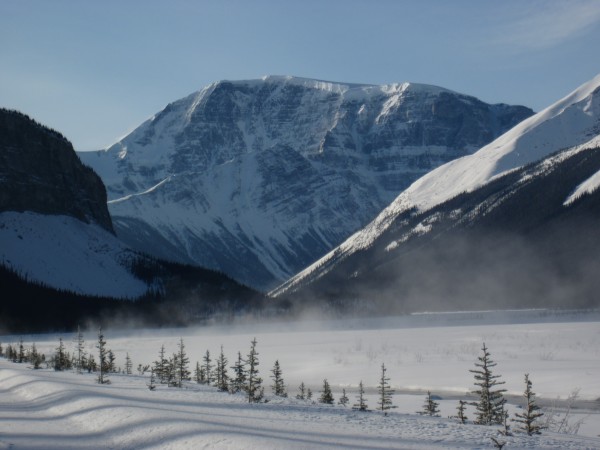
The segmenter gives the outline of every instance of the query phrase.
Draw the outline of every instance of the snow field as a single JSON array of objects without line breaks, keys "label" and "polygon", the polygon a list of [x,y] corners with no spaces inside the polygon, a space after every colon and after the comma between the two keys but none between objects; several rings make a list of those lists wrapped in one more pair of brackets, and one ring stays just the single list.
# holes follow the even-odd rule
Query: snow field
[{"label": "snow field", "polygon": [[144,294],[149,288],[146,284],[132,275],[126,267],[127,259],[135,258],[135,254],[113,235],[98,225],[85,223],[72,217],[59,215],[46,215],[29,212],[22,213],[9,211],[0,213],[0,263],[24,275],[30,280],[45,284],[51,287],[80,293],[85,295],[108,296],[119,298],[136,298]]},{"label": "snow field", "polygon": [[[10,437],[13,443],[22,442],[23,448],[52,448],[38,444],[31,432],[16,433],[20,425],[6,429],[6,418],[21,425],[23,409],[33,413],[43,425],[34,432],[57,439],[57,448],[67,448],[81,436],[95,448],[202,448],[203,444],[214,448],[491,448],[490,435],[495,435],[497,428],[458,424],[446,416],[454,415],[458,400],[473,388],[472,368],[484,341],[488,347],[510,395],[522,395],[524,373],[528,372],[542,406],[559,397],[564,400],[574,388],[580,388],[580,398],[589,401],[572,418],[585,420],[579,432],[590,439],[545,432],[541,437],[509,436],[510,448],[599,448],[600,416],[596,399],[600,398],[600,314],[594,313],[550,317],[534,311],[512,313],[512,320],[537,323],[492,323],[489,315],[436,315],[382,320],[378,327],[374,321],[339,321],[298,324],[251,324],[235,327],[211,327],[133,332],[105,332],[109,347],[117,355],[117,364],[123,367],[126,353],[130,355],[136,368],[139,363],[151,364],[163,343],[169,355],[175,352],[181,335],[193,367],[208,349],[215,360],[222,344],[231,366],[239,350],[245,358],[254,335],[258,339],[259,367],[269,404],[249,406],[241,396],[218,393],[215,389],[189,382],[183,390],[161,386],[153,393],[146,388],[147,376],[111,375],[111,386],[97,386],[92,375],[29,370],[25,366],[0,361],[0,390],[11,395],[2,397],[0,411],[0,442]],[[302,380],[318,398],[324,377],[328,379],[337,401],[344,387],[353,405],[358,382],[362,379],[366,387],[369,408],[376,408],[376,390],[382,361],[386,364],[395,394],[393,401],[396,408],[385,418],[379,412],[361,413],[335,406],[310,405],[294,398]],[[282,399],[271,397],[269,372],[277,358],[280,362],[290,398]],[[422,408],[427,388],[440,398],[441,418],[427,418],[414,414]],[[58,341],[57,335],[22,336],[26,344],[35,341],[39,350],[51,356]],[[60,420],[75,424],[65,436],[40,431]],[[95,354],[95,331],[86,332],[87,348]],[[18,341],[18,336],[0,338],[3,344]],[[516,410],[515,397],[509,397],[511,415]],[[467,417],[473,418],[473,407],[467,407]],[[69,336],[63,336],[69,350]]]}]

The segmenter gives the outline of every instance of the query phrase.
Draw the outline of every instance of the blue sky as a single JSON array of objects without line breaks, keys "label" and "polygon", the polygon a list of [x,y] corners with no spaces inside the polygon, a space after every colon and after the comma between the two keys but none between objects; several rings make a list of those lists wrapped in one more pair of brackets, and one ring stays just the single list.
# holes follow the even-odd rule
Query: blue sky
[{"label": "blue sky", "polygon": [[441,1],[343,0],[162,1],[0,0],[0,106],[17,109],[64,133],[80,151],[107,147],[172,101],[189,94],[216,80],[257,78],[269,74],[301,76],[328,80],[377,84],[408,81],[433,84],[475,96],[487,102],[519,103],[540,110],[600,72],[600,0],[565,0]]}]

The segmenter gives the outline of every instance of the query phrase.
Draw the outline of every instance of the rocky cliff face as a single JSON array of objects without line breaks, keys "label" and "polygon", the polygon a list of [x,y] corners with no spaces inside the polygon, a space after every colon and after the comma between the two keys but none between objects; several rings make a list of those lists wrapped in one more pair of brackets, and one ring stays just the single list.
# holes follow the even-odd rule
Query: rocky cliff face
[{"label": "rocky cliff face", "polygon": [[106,206],[106,192],[102,181],[92,170],[81,163],[71,144],[60,134],[42,126],[21,113],[0,108],[0,211],[29,211],[44,214],[71,216],[86,222],[95,222],[107,230],[113,231],[111,219]]},{"label": "rocky cliff face", "polygon": [[260,80],[215,83],[200,91],[173,103],[106,151],[79,154],[82,159],[100,174],[109,192],[109,206],[118,235],[132,246],[163,258],[197,264],[219,270],[246,284],[263,289],[271,288],[331,249],[366,224],[417,178],[449,160],[471,153],[533,113],[528,108],[503,105],[488,105],[474,98],[436,87],[406,83],[382,86],[340,84],[288,77],[267,77]]}]

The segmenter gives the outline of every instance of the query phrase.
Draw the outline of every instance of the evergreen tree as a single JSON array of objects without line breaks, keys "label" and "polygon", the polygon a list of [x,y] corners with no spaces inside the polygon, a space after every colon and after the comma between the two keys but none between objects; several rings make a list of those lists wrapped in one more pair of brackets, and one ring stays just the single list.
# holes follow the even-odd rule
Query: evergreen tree
[{"label": "evergreen tree", "polygon": [[150,379],[148,385],[147,385],[150,391],[154,391],[156,388],[154,370],[154,368],[152,368],[151,371]]},{"label": "evergreen tree", "polygon": [[306,399],[308,400],[312,400],[313,393],[312,392],[310,388],[307,388]]},{"label": "evergreen tree", "polygon": [[299,387],[299,392],[296,396],[296,399],[303,400],[307,399],[306,394],[306,390],[304,382],[301,382],[300,386]]},{"label": "evergreen tree", "polygon": [[215,385],[219,391],[223,392],[227,392],[229,389],[229,376],[227,371],[227,367],[228,361],[224,354],[223,346],[221,346],[220,354],[216,364],[215,371]]},{"label": "evergreen tree", "polygon": [[330,386],[326,378],[323,381],[323,390],[319,398],[319,402],[325,404],[333,404],[334,400]]},{"label": "evergreen tree", "polygon": [[512,420],[519,424],[518,429],[530,435],[537,434],[541,434],[541,431],[544,427],[537,422],[539,418],[544,415],[540,410],[539,406],[536,404],[535,395],[536,395],[532,390],[532,383],[529,378],[529,374],[525,374],[525,386],[524,397],[526,402],[522,413],[515,413],[516,418]]},{"label": "evergreen tree", "polygon": [[8,344],[5,351],[6,357],[9,361],[16,362],[17,360],[16,352],[13,351],[13,349],[12,345]]},{"label": "evergreen tree", "polygon": [[99,351],[99,371],[97,381],[100,384],[109,384],[110,382],[107,375],[107,368],[109,367],[108,356],[108,350],[106,347],[106,342],[100,326],[98,333],[98,341],[96,347]]},{"label": "evergreen tree", "polygon": [[42,355],[39,354],[36,347],[35,343],[33,343],[32,346],[29,357],[29,361],[33,364],[33,369],[40,369],[40,366],[42,362]]},{"label": "evergreen tree", "polygon": [[67,357],[63,341],[61,336],[59,339],[59,345],[56,349],[54,359],[54,371],[64,371],[67,367]]},{"label": "evergreen tree", "polygon": [[359,384],[357,399],[357,403],[354,404],[352,409],[362,411],[368,411],[368,407],[364,396],[365,393],[362,379]]},{"label": "evergreen tree", "polygon": [[197,360],[196,367],[194,373],[194,381],[199,384],[204,384],[205,382],[205,378],[203,370],[201,367],[199,362]]},{"label": "evergreen tree", "polygon": [[390,409],[395,408],[395,406],[392,406],[392,396],[394,393],[389,384],[389,379],[386,375],[387,370],[382,362],[381,370],[381,374],[380,381],[378,387],[378,392],[379,396],[378,401],[379,409],[384,412]]},{"label": "evergreen tree", "polygon": [[472,392],[479,396],[479,401],[472,403],[476,408],[476,416],[475,423],[483,425],[502,424],[504,419],[503,414],[504,405],[506,401],[503,396],[505,389],[498,389],[497,386],[505,383],[498,380],[500,375],[493,375],[492,370],[496,365],[491,358],[487,348],[484,343],[482,349],[483,355],[478,358],[478,362],[475,363],[476,369],[470,370],[474,375],[475,380],[474,384],[480,388]]},{"label": "evergreen tree", "polygon": [[93,354],[90,354],[87,361],[87,369],[88,373],[95,372],[97,371],[97,364],[96,362]]},{"label": "evergreen tree", "polygon": [[212,360],[211,359],[209,350],[207,350],[204,357],[203,358],[203,362],[204,362],[203,366],[205,374],[206,384],[212,384],[214,379]]},{"label": "evergreen tree", "polygon": [[108,350],[107,365],[107,370],[106,368],[107,373],[112,373],[116,372],[116,367],[115,362],[116,358],[112,350]]},{"label": "evergreen tree", "polygon": [[1,343],[0,344],[0,357],[4,357],[4,350]]},{"label": "evergreen tree", "polygon": [[19,342],[18,359],[18,363],[24,363],[26,360],[25,350],[24,346],[23,341],[21,338]]},{"label": "evergreen tree", "polygon": [[81,374],[84,366],[85,352],[85,342],[79,324],[77,328],[77,333],[75,337],[75,344],[76,346],[75,351],[75,355],[76,359],[75,364],[76,370],[78,374]]},{"label": "evergreen tree", "polygon": [[503,404],[500,414],[500,416],[502,419],[501,425],[503,426],[503,430],[499,431],[499,433],[505,436],[512,436],[512,433],[510,429],[509,420],[509,414]]},{"label": "evergreen tree", "polygon": [[345,408],[349,401],[349,399],[346,394],[345,389],[342,390],[342,395],[339,400],[338,403],[343,406],[344,406]]},{"label": "evergreen tree", "polygon": [[418,414],[439,417],[439,403],[433,400],[432,396],[430,391],[428,391],[422,411],[418,411]]},{"label": "evergreen tree", "polygon": [[132,361],[128,353],[126,353],[125,368],[125,372],[127,375],[131,375],[132,373]]},{"label": "evergreen tree", "polygon": [[452,418],[456,418],[461,422],[459,423],[465,424],[467,420],[468,419],[466,415],[465,416],[467,402],[463,400],[459,400],[459,404],[456,409],[457,409],[457,415],[455,416],[450,417]]},{"label": "evergreen tree", "polygon": [[175,364],[175,380],[177,387],[181,388],[183,384],[183,381],[186,381],[190,379],[189,364],[189,359],[186,354],[185,349],[184,342],[182,338],[180,338],[180,342],[178,346],[178,351]]},{"label": "evergreen tree", "polygon": [[161,384],[165,384],[167,381],[166,373],[167,371],[167,365],[168,361],[165,355],[165,348],[163,343],[159,352],[159,357],[154,363],[153,369],[156,376]]},{"label": "evergreen tree", "polygon": [[275,396],[283,397],[287,397],[284,381],[282,377],[282,371],[279,364],[278,360],[276,360],[273,368],[271,377],[273,381],[272,389]]},{"label": "evergreen tree", "polygon": [[246,360],[245,359],[245,364],[247,367],[245,371],[246,377],[246,385],[245,390],[248,396],[249,403],[258,402],[262,399],[262,379],[258,373],[258,368],[259,362],[258,357],[259,353],[256,349],[257,341],[255,337],[251,342],[251,348]]},{"label": "evergreen tree", "polygon": [[166,366],[166,382],[168,386],[174,387],[178,387],[177,378],[178,354],[174,353],[171,358],[168,359]]},{"label": "evergreen tree", "polygon": [[238,357],[235,365],[231,367],[234,372],[234,377],[231,383],[230,392],[235,393],[245,390],[247,380],[246,373],[243,360],[239,351],[238,353]]}]

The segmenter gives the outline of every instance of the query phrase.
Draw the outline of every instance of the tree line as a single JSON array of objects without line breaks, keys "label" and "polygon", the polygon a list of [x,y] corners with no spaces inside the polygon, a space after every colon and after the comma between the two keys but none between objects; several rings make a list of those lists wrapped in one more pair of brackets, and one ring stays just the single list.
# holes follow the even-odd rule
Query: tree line
[{"label": "tree line", "polygon": [[[143,375],[149,372],[148,388],[153,392],[159,384],[181,389],[187,381],[215,387],[218,391],[234,394],[242,393],[249,403],[266,402],[263,380],[259,372],[259,355],[256,337],[251,341],[248,353],[244,357],[238,350],[236,359],[231,367],[222,347],[219,354],[214,360],[208,349],[201,360],[196,363],[192,374],[183,338],[180,338],[176,352],[167,356],[164,344],[160,348],[157,359],[150,365],[138,364],[138,374]],[[481,354],[470,371],[473,375],[475,388],[472,392],[477,396],[477,401],[470,402],[459,400],[456,416],[450,416],[463,424],[467,423],[466,405],[475,406],[475,417],[472,423],[480,425],[501,425],[503,435],[511,435],[510,423],[515,423],[517,430],[531,435],[540,434],[544,426],[539,419],[544,415],[537,404],[529,374],[525,374],[524,407],[509,420],[504,394],[506,390],[501,387],[504,383],[494,371],[496,364],[492,359],[489,351],[484,342]],[[133,374],[133,363],[127,352],[124,368],[116,367],[115,355],[108,347],[103,331],[99,328],[96,341],[97,357],[86,351],[83,334],[79,327],[73,341],[75,350],[68,352],[61,336],[53,355],[49,358],[37,351],[35,343],[26,348],[22,340],[15,345],[0,346],[0,355],[16,363],[31,363],[33,369],[52,368],[56,371],[74,370],[78,373],[95,373],[97,384],[110,384],[110,374],[119,372],[129,375]],[[382,362],[377,390],[377,409],[387,415],[390,409],[397,408],[393,403],[394,391],[391,387],[386,365]],[[280,362],[276,360],[270,372],[272,394],[276,397],[289,397]],[[417,414],[440,417],[439,404],[429,390],[422,408]],[[358,385],[356,400],[351,409],[359,411],[369,411],[362,379]],[[333,405],[335,401],[329,381],[325,378],[317,402],[326,405]],[[313,392],[301,381],[295,399],[313,401]],[[347,407],[350,401],[344,388],[337,404]],[[501,442],[495,440],[495,445],[502,446]]]}]

